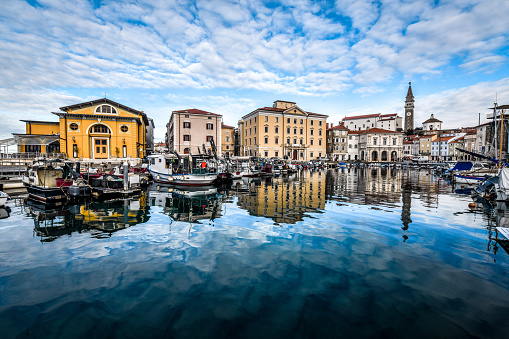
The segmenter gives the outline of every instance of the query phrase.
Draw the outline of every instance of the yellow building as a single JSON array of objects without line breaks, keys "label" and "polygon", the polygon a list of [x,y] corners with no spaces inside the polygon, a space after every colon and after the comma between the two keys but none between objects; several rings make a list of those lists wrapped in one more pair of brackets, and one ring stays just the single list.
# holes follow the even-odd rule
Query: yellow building
[{"label": "yellow building", "polygon": [[302,161],[308,161],[320,157],[326,157],[326,120],[328,116],[304,111],[293,102],[279,100],[274,102],[273,107],[259,108],[244,116],[239,122],[240,153],[245,156],[276,157]]},{"label": "yellow building", "polygon": [[40,154],[45,154],[58,153],[60,148],[59,137],[59,123],[57,122],[36,121],[30,120],[20,120],[26,123],[26,134],[12,134],[17,138],[18,148],[18,152],[23,153],[31,153],[34,157]]},{"label": "yellow building", "polygon": [[[105,98],[68,106],[60,107],[61,112],[52,113],[59,117],[59,122],[49,122],[25,121],[27,125],[26,135],[16,135],[20,141],[20,152],[27,152],[32,149],[31,145],[35,144],[37,139],[42,141],[43,137],[54,139],[50,145],[55,145],[55,140],[59,140],[58,152],[63,153],[69,158],[97,159],[120,158],[140,158],[146,156],[147,132],[153,126],[144,112],[133,109],[108,99]],[[40,147],[40,153],[50,153],[44,148]]]},{"label": "yellow building", "polygon": [[222,124],[221,127],[221,133],[222,141],[221,146],[222,150],[222,156],[225,157],[233,156],[234,154],[234,127]]}]

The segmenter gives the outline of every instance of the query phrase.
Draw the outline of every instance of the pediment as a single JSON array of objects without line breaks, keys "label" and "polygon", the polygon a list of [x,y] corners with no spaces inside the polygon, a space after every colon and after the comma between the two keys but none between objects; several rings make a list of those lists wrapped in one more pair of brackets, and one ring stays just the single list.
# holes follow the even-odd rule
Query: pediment
[{"label": "pediment", "polygon": [[304,116],[308,116],[307,112],[303,110],[299,107],[296,105],[292,107],[285,110],[283,113],[288,114],[300,115]]}]

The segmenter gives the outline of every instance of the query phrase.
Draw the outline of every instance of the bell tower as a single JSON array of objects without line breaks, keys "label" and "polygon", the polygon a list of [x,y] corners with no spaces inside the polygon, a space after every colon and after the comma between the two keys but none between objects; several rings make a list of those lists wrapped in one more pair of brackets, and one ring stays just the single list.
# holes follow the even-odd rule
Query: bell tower
[{"label": "bell tower", "polygon": [[405,117],[404,128],[405,132],[409,130],[413,130],[414,126],[414,98],[411,86],[411,82],[409,82],[409,86],[406,97],[405,106]]}]

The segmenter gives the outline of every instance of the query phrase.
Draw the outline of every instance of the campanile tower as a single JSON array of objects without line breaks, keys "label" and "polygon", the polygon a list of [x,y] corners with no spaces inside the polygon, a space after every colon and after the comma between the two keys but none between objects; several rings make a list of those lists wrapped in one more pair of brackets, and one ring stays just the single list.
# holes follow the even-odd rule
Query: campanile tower
[{"label": "campanile tower", "polygon": [[406,96],[405,107],[405,119],[404,128],[405,132],[409,130],[413,130],[414,126],[414,98],[411,86],[411,82],[409,82],[409,86],[408,91]]}]

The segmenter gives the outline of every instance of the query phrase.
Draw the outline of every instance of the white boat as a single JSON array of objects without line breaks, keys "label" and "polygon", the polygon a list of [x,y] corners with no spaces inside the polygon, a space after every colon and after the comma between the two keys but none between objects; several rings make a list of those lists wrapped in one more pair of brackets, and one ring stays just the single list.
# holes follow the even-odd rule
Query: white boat
[{"label": "white boat", "polygon": [[192,164],[192,159],[188,159],[187,158],[190,170],[185,172],[181,167],[182,159],[169,155],[159,154],[149,155],[148,158],[149,162],[148,169],[155,181],[161,183],[166,183],[174,185],[191,186],[204,186],[214,184],[218,179],[218,174],[213,167],[208,167],[209,165],[207,161],[200,162],[200,168],[193,168]]},{"label": "white boat", "polygon": [[497,183],[495,183],[495,187],[497,195],[497,202],[505,202],[508,200],[509,194],[509,168],[503,167],[500,170],[498,175],[499,179]]},{"label": "white boat", "polygon": [[6,201],[10,199],[9,195],[2,191],[0,191],[0,207],[5,205]]}]

